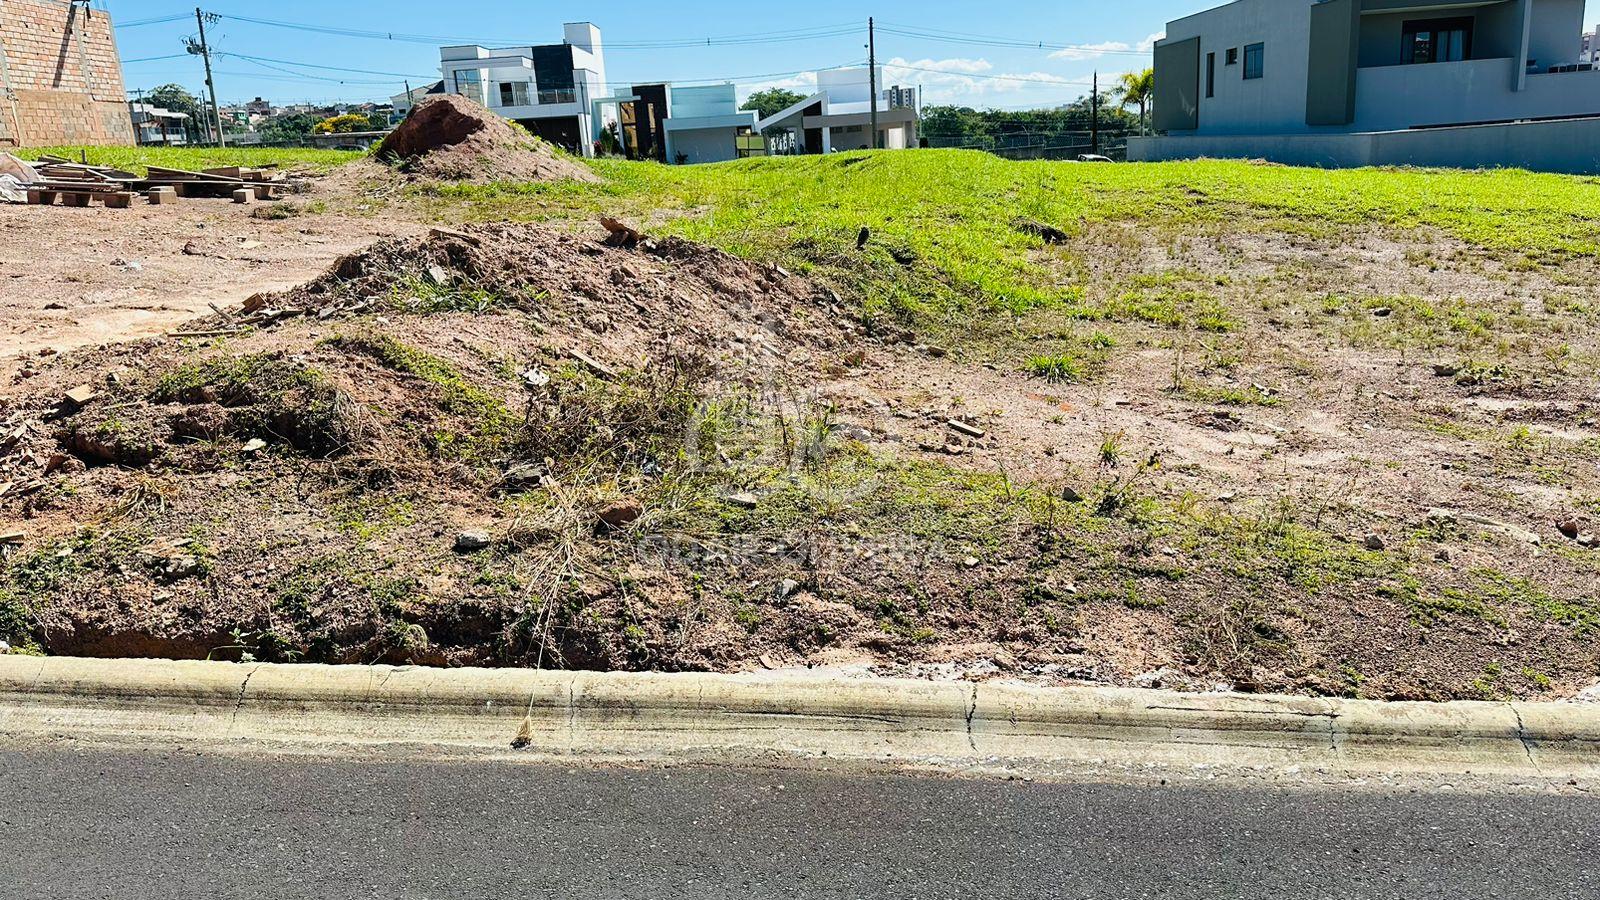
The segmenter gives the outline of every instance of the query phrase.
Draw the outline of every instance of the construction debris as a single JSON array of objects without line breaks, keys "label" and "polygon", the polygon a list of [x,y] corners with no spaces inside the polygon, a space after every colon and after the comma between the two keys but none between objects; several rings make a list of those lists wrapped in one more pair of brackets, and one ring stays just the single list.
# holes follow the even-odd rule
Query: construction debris
[{"label": "construction debris", "polygon": [[[24,166],[27,179],[18,186],[26,191],[27,202],[34,205],[54,205],[59,197],[62,206],[85,207],[98,198],[107,208],[129,208],[136,193],[145,193],[152,204],[167,204],[180,197],[229,197],[241,203],[274,198],[283,181],[282,174],[270,170],[227,167],[193,171],[150,166],[145,177],[111,167],[78,163],[59,157],[43,156],[35,166]],[[0,158],[0,171],[11,172],[10,164]]]},{"label": "construction debris", "polygon": [[417,105],[402,123],[385,137],[375,153],[379,158],[399,161],[401,171],[414,176],[459,181],[475,180],[570,181],[598,182],[598,177],[581,163],[564,157],[543,142],[513,128],[505,119],[462,95],[437,95]]}]

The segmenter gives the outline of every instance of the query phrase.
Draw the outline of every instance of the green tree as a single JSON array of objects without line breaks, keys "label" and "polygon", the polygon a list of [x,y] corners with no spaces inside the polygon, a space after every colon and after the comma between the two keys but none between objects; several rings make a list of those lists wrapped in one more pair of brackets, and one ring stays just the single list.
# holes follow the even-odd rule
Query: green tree
[{"label": "green tree", "polygon": [[775,114],[805,99],[804,95],[782,88],[771,88],[752,93],[740,109],[747,110],[756,110],[759,117],[763,119]]},{"label": "green tree", "polygon": [[1124,73],[1120,78],[1114,92],[1123,108],[1132,105],[1137,105],[1139,109],[1139,121],[1141,134],[1145,132],[1148,108],[1154,92],[1154,76],[1153,69],[1147,68],[1141,71]]},{"label": "green tree", "polygon": [[331,117],[317,122],[311,130],[316,134],[346,134],[370,130],[372,122],[366,114],[353,113]]},{"label": "green tree", "polygon": [[303,141],[313,130],[320,120],[318,116],[306,112],[275,117],[264,122],[259,128],[264,142],[272,144],[291,144]]}]

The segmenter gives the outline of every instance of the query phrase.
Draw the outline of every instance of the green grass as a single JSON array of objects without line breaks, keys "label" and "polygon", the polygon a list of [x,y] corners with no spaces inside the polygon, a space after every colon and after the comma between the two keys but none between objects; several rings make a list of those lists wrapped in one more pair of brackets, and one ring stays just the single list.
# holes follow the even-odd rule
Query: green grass
[{"label": "green grass", "polygon": [[140,175],[145,175],[148,166],[193,170],[227,166],[260,167],[275,165],[286,168],[305,167],[326,170],[366,156],[361,152],[304,148],[197,148],[175,147],[87,147],[64,146],[23,149],[15,152],[22,158],[32,160],[44,155],[54,155],[80,161],[86,158],[89,164],[111,166]]}]

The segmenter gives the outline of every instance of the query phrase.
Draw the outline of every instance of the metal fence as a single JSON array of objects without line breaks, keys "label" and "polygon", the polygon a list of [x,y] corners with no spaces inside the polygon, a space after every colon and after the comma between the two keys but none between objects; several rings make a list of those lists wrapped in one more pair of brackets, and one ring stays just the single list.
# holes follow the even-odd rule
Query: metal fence
[{"label": "metal fence", "polygon": [[1092,134],[1089,130],[1050,132],[1009,132],[987,135],[958,137],[925,134],[929,147],[982,150],[1008,159],[1075,159],[1081,154],[1096,153],[1121,161],[1126,159],[1128,137],[1137,132],[1122,128],[1102,128],[1098,135],[1098,147]]}]

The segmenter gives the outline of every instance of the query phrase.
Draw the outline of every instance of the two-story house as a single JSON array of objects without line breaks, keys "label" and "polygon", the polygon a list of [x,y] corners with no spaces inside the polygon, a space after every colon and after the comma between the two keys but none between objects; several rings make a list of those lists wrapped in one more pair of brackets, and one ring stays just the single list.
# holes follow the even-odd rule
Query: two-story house
[{"label": "two-story house", "polygon": [[600,30],[589,22],[565,24],[563,44],[493,49],[472,45],[441,48],[441,68],[445,92],[461,94],[520,124],[539,137],[575,153],[592,156],[599,126],[595,118],[594,101],[607,96],[605,66]]},{"label": "two-story house", "polygon": [[1165,135],[1130,141],[1129,159],[1150,160],[1199,157],[1260,157],[1287,163],[1337,166],[1379,164],[1514,166],[1569,172],[1600,172],[1600,73],[1581,61],[1584,0],[1240,0],[1171,22],[1155,50],[1155,127]]},{"label": "two-story house", "polygon": [[866,65],[821,70],[816,73],[817,91],[799,102],[758,122],[755,129],[766,138],[769,153],[776,155],[825,153],[871,148],[872,86],[878,87],[877,145],[883,149],[906,149],[916,147],[920,94],[915,88],[885,85],[883,67],[879,66],[874,74]]}]

